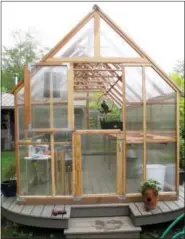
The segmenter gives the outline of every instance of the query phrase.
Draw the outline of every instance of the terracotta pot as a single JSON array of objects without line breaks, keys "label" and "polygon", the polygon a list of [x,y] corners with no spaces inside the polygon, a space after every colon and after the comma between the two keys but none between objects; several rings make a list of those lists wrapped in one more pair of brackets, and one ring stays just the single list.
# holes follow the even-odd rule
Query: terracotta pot
[{"label": "terracotta pot", "polygon": [[145,209],[148,211],[156,208],[158,200],[158,195],[156,195],[156,193],[152,188],[151,190],[150,188],[146,190],[143,196],[144,204]]}]

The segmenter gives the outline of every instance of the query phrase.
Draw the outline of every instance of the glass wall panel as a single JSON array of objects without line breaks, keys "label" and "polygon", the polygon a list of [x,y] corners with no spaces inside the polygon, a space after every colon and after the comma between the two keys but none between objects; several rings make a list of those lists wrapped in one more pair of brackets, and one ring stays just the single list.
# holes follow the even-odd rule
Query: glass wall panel
[{"label": "glass wall panel", "polygon": [[100,19],[100,46],[101,56],[106,57],[139,57],[139,55],[123,38],[114,30],[102,19]]},{"label": "glass wall panel", "polygon": [[94,55],[94,19],[91,19],[88,23],[79,30],[56,54],[54,57],[90,57]]},{"label": "glass wall panel", "polygon": [[55,176],[56,194],[59,195],[71,195],[72,193],[72,145],[70,144],[66,145],[65,143],[62,145],[55,144],[54,150],[55,170]]},{"label": "glass wall panel", "polygon": [[[43,66],[41,67],[34,67],[31,72],[31,105],[32,119],[31,117],[32,128],[48,128],[52,127],[59,128],[68,127],[67,122],[67,105],[68,97],[67,74],[67,66],[51,66],[47,67]],[[51,125],[51,118],[54,117],[54,125]],[[53,111],[52,113],[51,100],[53,101]],[[61,101],[62,105],[58,105]]]},{"label": "glass wall panel", "polygon": [[175,191],[175,168],[176,148],[176,143],[147,143],[147,179],[152,178],[159,181],[161,184],[162,191]]},{"label": "glass wall panel", "polygon": [[53,127],[56,128],[68,128],[68,105],[66,104],[54,104],[53,107],[53,123],[54,123]]},{"label": "glass wall panel", "polygon": [[126,168],[126,175],[127,173],[126,180],[126,193],[139,193],[140,185],[140,184],[143,179],[143,144],[127,144],[126,149],[126,163],[127,167]]},{"label": "glass wall panel", "polygon": [[[141,67],[126,67],[125,70],[126,96],[127,101],[126,106],[126,126],[127,134],[129,134],[129,131],[139,131],[143,130],[143,103],[142,84],[142,71]],[[129,96],[131,95],[132,97]]]},{"label": "glass wall panel", "polygon": [[19,148],[20,171],[20,185],[21,195],[51,195],[51,163],[50,146],[48,145],[44,145],[40,144],[38,145],[20,145]]},{"label": "glass wall panel", "polygon": [[147,138],[163,136],[164,137],[169,136],[173,136],[175,135],[176,121],[176,92],[169,86],[167,82],[156,73],[152,68],[148,67],[146,69],[146,94],[147,106],[146,110],[147,120]]},{"label": "glass wall panel", "polygon": [[18,126],[17,124],[18,132],[18,136],[19,140],[23,140],[25,138],[24,125],[24,88],[22,88],[17,94],[16,96],[17,102],[16,101],[17,105],[17,116]]},{"label": "glass wall panel", "polygon": [[81,135],[82,165],[82,194],[93,194],[116,193],[116,172],[117,152],[116,154],[117,147],[116,140],[116,136],[111,136],[99,134],[100,135],[91,135]]}]

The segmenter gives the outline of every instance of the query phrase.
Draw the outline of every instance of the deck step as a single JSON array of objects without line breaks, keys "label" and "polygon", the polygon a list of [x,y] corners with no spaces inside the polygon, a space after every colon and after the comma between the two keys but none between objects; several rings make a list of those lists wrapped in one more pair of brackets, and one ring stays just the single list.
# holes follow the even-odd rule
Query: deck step
[{"label": "deck step", "polygon": [[95,205],[73,205],[71,208],[71,213],[70,217],[73,218],[83,218],[88,217],[86,218],[93,217],[105,217],[124,216],[128,216],[130,212],[129,205],[127,204],[99,204]]},{"label": "deck step", "polygon": [[135,227],[132,222],[130,218],[126,216],[121,216],[123,217],[105,217],[83,218],[73,218],[69,219],[68,229],[65,229],[64,232],[66,239],[102,239],[115,238],[113,239],[121,238],[125,238],[129,239],[130,238],[139,238],[140,232],[141,232],[141,228],[139,227]]}]

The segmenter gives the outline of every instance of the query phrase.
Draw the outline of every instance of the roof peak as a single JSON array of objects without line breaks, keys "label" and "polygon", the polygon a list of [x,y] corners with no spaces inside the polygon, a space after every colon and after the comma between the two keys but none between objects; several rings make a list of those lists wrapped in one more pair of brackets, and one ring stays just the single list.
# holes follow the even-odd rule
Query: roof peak
[{"label": "roof peak", "polygon": [[100,10],[100,8],[96,3],[93,7],[94,10]]}]

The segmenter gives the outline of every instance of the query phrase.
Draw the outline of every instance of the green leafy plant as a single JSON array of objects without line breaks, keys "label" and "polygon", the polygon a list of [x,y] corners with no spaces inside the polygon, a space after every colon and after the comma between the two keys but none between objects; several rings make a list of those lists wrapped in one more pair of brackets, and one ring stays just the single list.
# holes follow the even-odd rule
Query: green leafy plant
[{"label": "green leafy plant", "polygon": [[154,192],[156,196],[157,196],[160,190],[161,190],[160,185],[160,184],[157,180],[151,179],[150,179],[146,181],[141,185],[141,189],[140,191],[143,196],[144,196],[147,189],[152,189]]},{"label": "green leafy plant", "polygon": [[16,169],[16,164],[14,163],[9,164],[8,166],[4,171],[4,175],[5,179],[9,180],[10,179],[15,179]]}]

